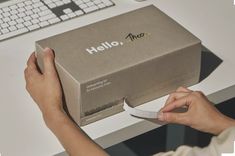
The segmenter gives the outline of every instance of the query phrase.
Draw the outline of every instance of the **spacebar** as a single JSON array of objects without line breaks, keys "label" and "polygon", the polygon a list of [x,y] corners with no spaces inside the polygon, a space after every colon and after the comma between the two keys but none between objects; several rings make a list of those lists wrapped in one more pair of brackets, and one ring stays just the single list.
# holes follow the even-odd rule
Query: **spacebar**
[{"label": "spacebar", "polygon": [[1,40],[15,36],[29,31],[27,28],[21,28],[23,29],[19,29],[15,31],[14,31],[4,34],[0,35],[0,40]]}]

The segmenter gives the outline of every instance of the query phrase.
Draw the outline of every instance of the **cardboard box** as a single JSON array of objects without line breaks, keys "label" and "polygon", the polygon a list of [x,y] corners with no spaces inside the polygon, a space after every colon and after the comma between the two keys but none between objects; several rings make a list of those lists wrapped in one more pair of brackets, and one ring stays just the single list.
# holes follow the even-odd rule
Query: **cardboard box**
[{"label": "cardboard box", "polygon": [[174,90],[179,86],[191,86],[199,81],[201,57],[201,43],[199,39],[154,6],[148,6],[115,17],[70,31],[45,39],[36,42],[36,49],[39,67],[43,70],[42,59],[42,51],[46,46],[55,50],[55,63],[61,80],[67,106],[69,113],[79,125],[85,125],[114,114],[123,111],[123,100],[125,96],[133,107],[160,97]]}]

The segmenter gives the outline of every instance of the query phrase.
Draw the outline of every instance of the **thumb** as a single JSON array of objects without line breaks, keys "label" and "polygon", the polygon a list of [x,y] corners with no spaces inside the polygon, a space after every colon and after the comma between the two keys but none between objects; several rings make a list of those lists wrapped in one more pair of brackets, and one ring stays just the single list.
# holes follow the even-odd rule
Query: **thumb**
[{"label": "thumb", "polygon": [[187,116],[186,118],[185,113],[181,113],[167,112],[161,112],[158,116],[158,120],[169,123],[173,123],[187,125]]},{"label": "thumb", "polygon": [[45,48],[43,52],[43,56],[44,72],[46,74],[54,74],[56,73],[54,61],[54,55],[53,51],[49,48]]}]

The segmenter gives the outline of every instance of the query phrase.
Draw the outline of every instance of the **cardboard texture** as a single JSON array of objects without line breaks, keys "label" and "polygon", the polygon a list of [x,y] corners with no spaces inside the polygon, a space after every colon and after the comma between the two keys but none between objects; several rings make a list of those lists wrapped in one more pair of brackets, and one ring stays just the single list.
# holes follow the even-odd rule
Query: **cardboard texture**
[{"label": "cardboard texture", "polygon": [[125,96],[128,101],[133,107],[160,97],[174,90],[179,86],[191,86],[199,81],[201,57],[201,43],[199,39],[154,6],[148,6],[118,16],[54,36],[36,42],[36,50],[39,67],[43,70],[42,57],[42,52],[45,47],[49,47],[55,50],[55,62],[64,91],[66,103],[69,113],[76,122],[80,125],[85,125],[114,114],[123,111],[123,100]]}]

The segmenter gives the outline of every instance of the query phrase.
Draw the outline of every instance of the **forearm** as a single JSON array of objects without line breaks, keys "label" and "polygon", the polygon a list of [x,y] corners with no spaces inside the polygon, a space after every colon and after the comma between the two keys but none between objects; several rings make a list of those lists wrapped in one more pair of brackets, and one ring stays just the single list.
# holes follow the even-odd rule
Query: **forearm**
[{"label": "forearm", "polygon": [[78,127],[62,112],[57,112],[53,114],[51,115],[53,116],[44,115],[44,119],[49,129],[54,133],[61,143],[67,152],[72,156],[95,156],[93,155],[100,156],[104,156],[108,155],[104,150],[93,141]]}]

